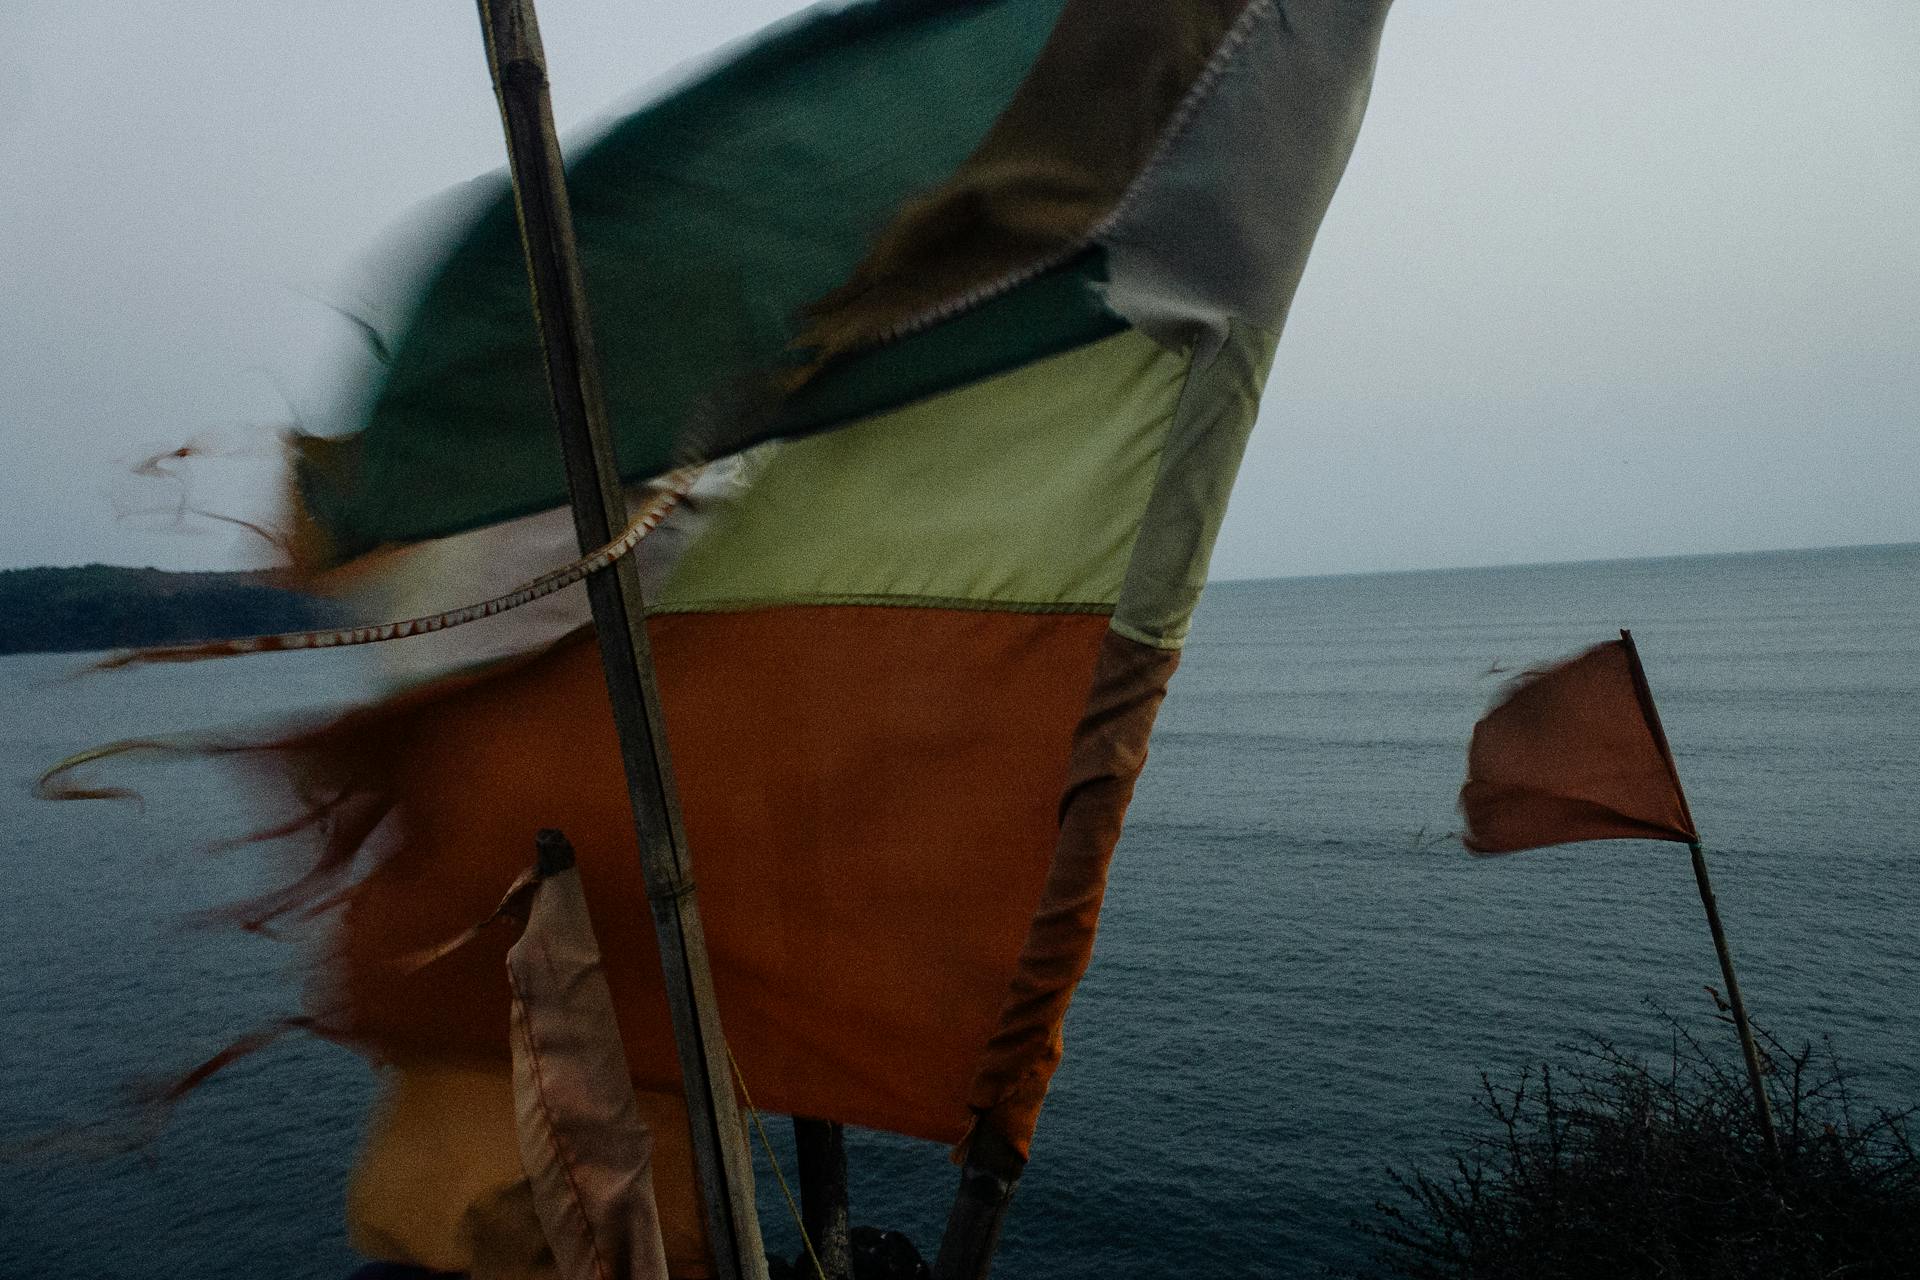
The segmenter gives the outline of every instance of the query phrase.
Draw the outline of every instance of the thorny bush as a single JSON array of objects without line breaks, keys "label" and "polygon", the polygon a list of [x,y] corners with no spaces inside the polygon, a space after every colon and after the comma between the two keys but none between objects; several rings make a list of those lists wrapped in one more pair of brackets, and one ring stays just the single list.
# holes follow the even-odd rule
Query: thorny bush
[{"label": "thorny bush", "polygon": [[1778,1164],[1766,1153],[1742,1059],[1709,1052],[1670,1015],[1662,1013],[1674,1036],[1668,1061],[1652,1066],[1599,1039],[1574,1052],[1571,1066],[1528,1071],[1510,1088],[1483,1075],[1479,1107],[1492,1122],[1489,1132],[1465,1138],[1448,1174],[1388,1172],[1400,1194],[1357,1228],[1376,1244],[1375,1266],[1359,1274],[1431,1280],[1633,1280],[1642,1276],[1684,1280],[1907,1280],[1920,1274],[1920,1166],[1907,1124],[1912,1113],[1862,1107],[1829,1041],[1788,1050],[1770,1034],[1760,1032],[1780,1147]]}]

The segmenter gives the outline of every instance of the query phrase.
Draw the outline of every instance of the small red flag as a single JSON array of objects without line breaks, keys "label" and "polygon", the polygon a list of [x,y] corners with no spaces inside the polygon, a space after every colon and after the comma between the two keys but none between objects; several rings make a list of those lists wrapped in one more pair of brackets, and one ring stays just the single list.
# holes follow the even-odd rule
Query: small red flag
[{"label": "small red flag", "polygon": [[1467,822],[1462,842],[1476,854],[1497,854],[1589,839],[1636,838],[1694,842],[1698,837],[1630,634],[1623,631],[1621,640],[1600,644],[1565,662],[1523,675],[1474,728],[1459,805]]}]

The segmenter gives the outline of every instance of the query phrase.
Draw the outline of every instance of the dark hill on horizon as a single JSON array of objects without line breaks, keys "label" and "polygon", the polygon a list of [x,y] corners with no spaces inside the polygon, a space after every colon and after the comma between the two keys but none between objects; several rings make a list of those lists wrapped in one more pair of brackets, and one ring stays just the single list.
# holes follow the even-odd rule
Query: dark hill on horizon
[{"label": "dark hill on horizon", "polygon": [[83,566],[0,570],[0,653],[87,651],[182,643],[217,638],[317,628],[333,624],[337,612],[331,602],[279,588],[265,572],[181,572],[92,564]]}]

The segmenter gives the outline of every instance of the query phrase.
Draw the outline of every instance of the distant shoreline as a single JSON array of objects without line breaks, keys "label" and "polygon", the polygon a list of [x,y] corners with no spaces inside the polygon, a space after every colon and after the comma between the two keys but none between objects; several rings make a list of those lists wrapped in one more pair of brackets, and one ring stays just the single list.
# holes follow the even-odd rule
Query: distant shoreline
[{"label": "distant shoreline", "polygon": [[283,589],[265,572],[181,572],[96,564],[72,567],[46,567],[0,570],[0,654],[90,651],[182,643],[233,636],[310,629],[331,624],[336,608],[331,602]]}]

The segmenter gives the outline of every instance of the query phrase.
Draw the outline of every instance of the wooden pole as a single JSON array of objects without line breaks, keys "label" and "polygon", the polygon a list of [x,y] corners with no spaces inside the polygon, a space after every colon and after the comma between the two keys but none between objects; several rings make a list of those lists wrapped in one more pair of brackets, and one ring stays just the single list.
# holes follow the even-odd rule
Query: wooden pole
[{"label": "wooden pole", "polygon": [[844,1127],[838,1123],[796,1115],[793,1120],[798,1176],[801,1188],[802,1225],[813,1252],[813,1259],[801,1259],[802,1271],[811,1270],[817,1258],[820,1274],[808,1280],[851,1280],[852,1272]]},{"label": "wooden pole", "polygon": [[1757,1046],[1745,1008],[1726,937],[1720,919],[1701,844],[1696,840],[1689,842],[1693,869],[1726,986],[1728,1002],[1739,1036],[1755,1103],[1756,1115],[1769,1156],[1778,1160],[1779,1147],[1769,1100],[1765,1091]]},{"label": "wooden pole", "polygon": [[985,1280],[989,1275],[1006,1214],[1026,1162],[1000,1134],[983,1122],[975,1126],[953,1205],[932,1272],[933,1280]]},{"label": "wooden pole", "polygon": [[[1756,1118],[1769,1156],[1778,1160],[1779,1147],[1769,1099],[1766,1094],[1759,1053],[1744,1004],[1700,841],[1697,837],[1689,842],[1692,866],[1727,991],[1727,1002],[1739,1036],[1754,1101]],[[1688,830],[1696,830],[1665,732],[1630,630],[1620,630],[1639,704],[1681,803]]]},{"label": "wooden pole", "polygon": [[[717,1009],[655,680],[636,564],[630,555],[586,581],[622,754],[683,1078],[696,1172],[719,1280],[764,1280],[767,1268],[756,1214],[751,1166]],[[629,519],[606,416],[533,0],[476,0],[505,131],[522,240],[578,537],[583,552],[611,541]]]}]

